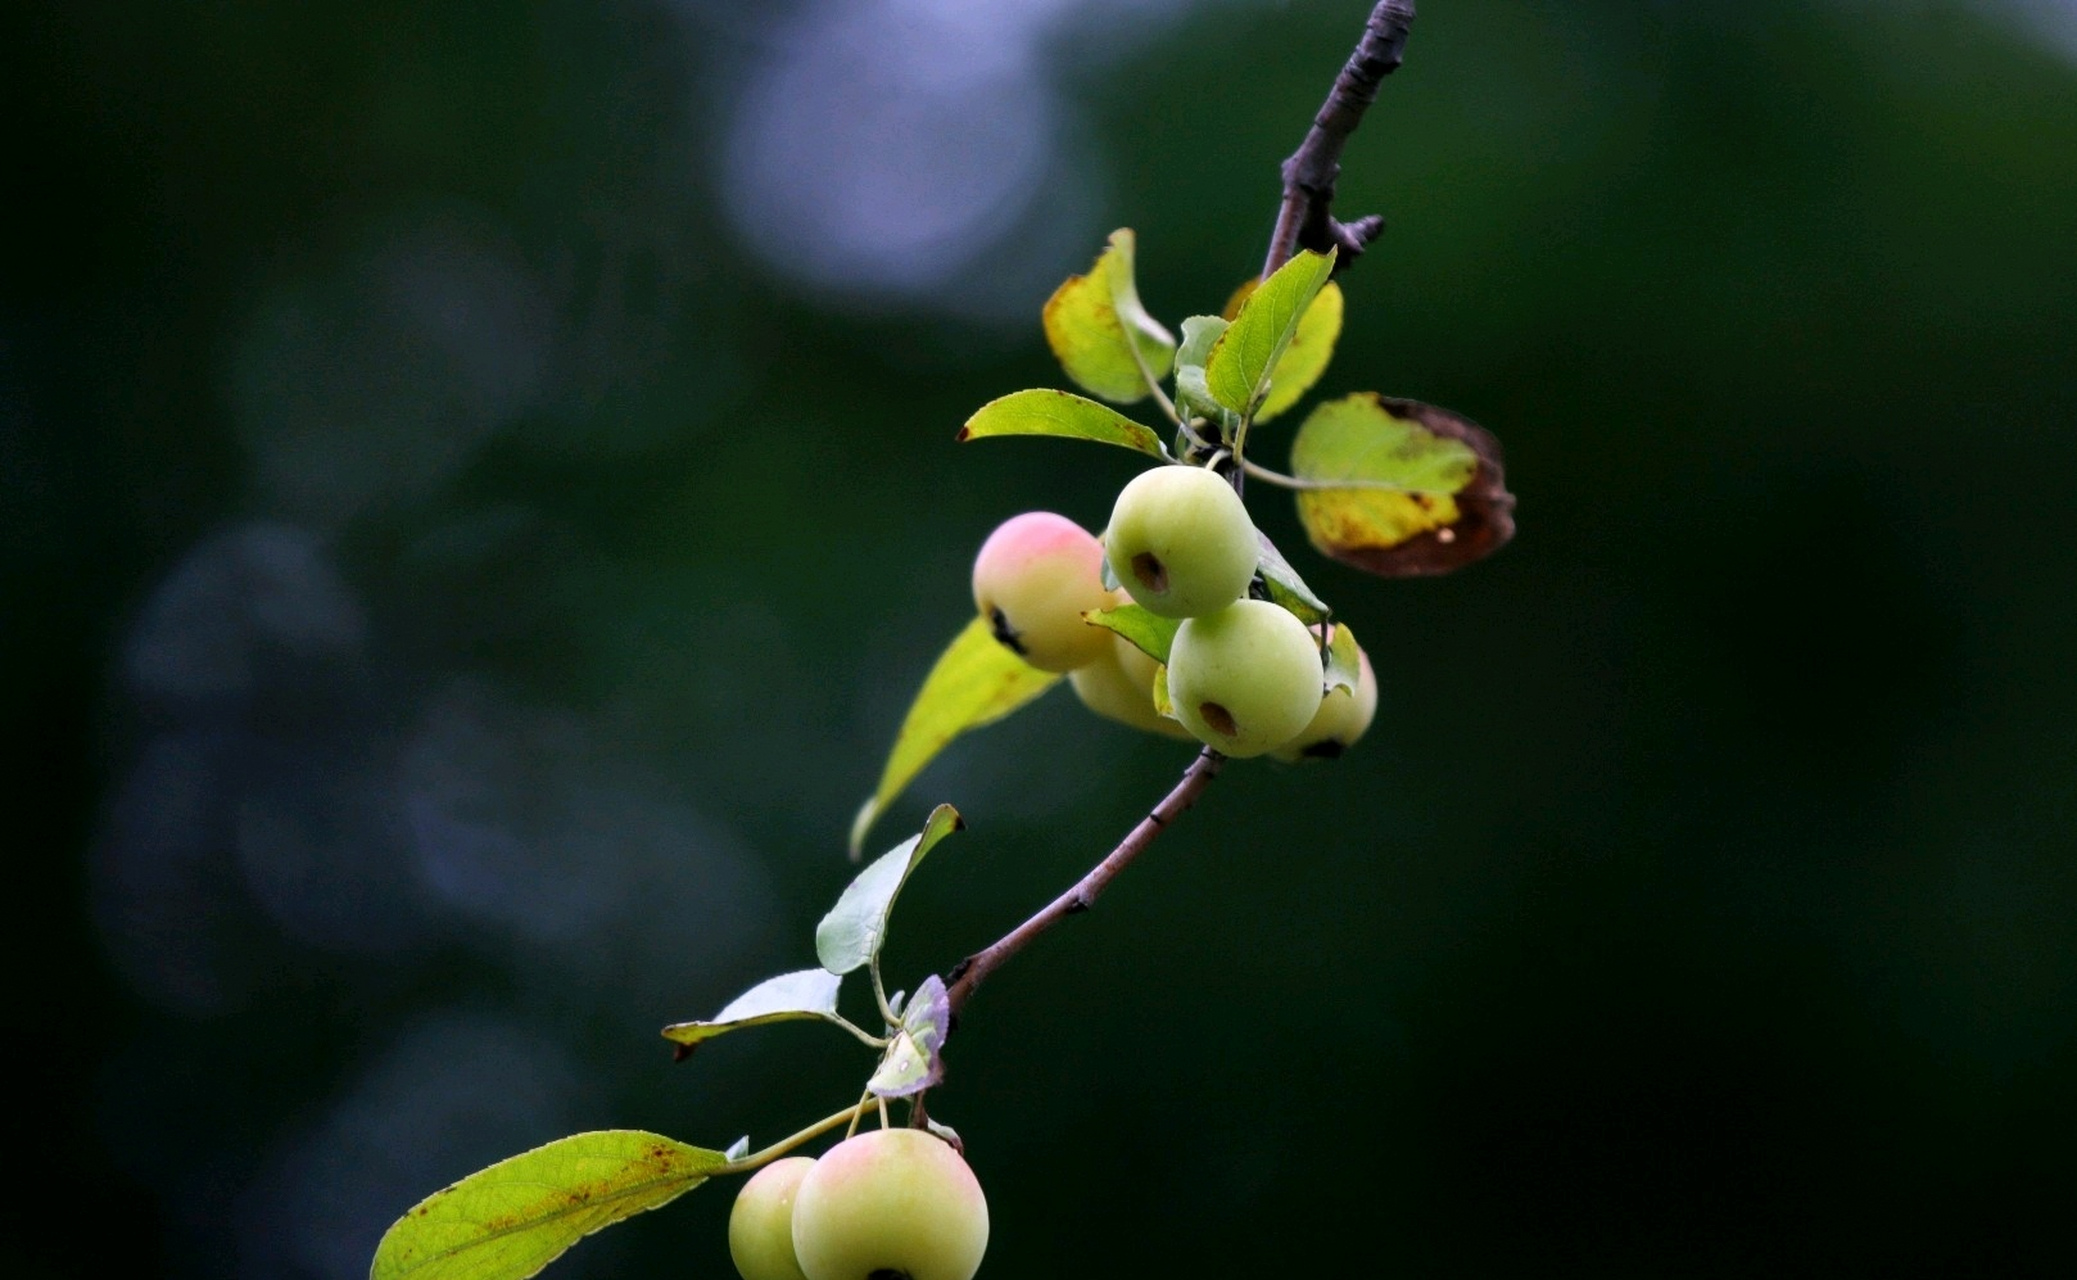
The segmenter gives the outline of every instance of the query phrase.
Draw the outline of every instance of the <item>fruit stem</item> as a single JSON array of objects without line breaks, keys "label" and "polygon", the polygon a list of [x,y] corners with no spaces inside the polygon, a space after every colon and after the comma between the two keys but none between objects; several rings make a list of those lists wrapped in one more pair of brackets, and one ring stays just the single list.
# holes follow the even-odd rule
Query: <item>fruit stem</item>
[{"label": "fruit stem", "polygon": [[1180,427],[1185,424],[1173,401],[1163,390],[1158,379],[1154,376],[1137,342],[1128,337],[1126,344],[1145,383],[1164,415],[1174,424]]},{"label": "fruit stem", "polygon": [[946,1000],[955,1021],[971,995],[991,973],[1064,918],[1091,908],[1110,882],[1139,856],[1165,828],[1191,806],[1224,765],[1225,757],[1208,747],[1202,749],[1171,791],[1097,865],[1045,907],[990,946],[966,958],[953,969]]},{"label": "fruit stem", "polygon": [[846,1140],[856,1134],[859,1122],[862,1118],[868,1105],[876,1100],[876,1096],[868,1088],[850,1114],[850,1125],[846,1132]]},{"label": "fruit stem", "polygon": [[713,1176],[751,1172],[788,1153],[804,1143],[845,1123],[855,1123],[867,1105],[867,1098],[863,1098],[851,1107],[828,1116],[770,1146],[713,1170]]},{"label": "fruit stem", "polygon": [[879,957],[876,951],[870,958],[869,969],[871,984],[879,1010],[889,1030],[889,1039],[900,1024],[900,1019],[894,1011],[886,993],[880,970]]},{"label": "fruit stem", "polygon": [[891,1041],[891,1037],[881,1037],[875,1036],[840,1015],[832,1013],[824,1015],[831,1021],[868,1046],[884,1050]]}]

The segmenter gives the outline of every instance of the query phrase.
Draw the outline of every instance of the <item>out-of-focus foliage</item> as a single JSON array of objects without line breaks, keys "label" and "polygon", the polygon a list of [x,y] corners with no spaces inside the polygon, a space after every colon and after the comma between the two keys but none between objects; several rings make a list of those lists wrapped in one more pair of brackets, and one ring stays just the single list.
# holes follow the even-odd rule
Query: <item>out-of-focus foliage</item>
[{"label": "out-of-focus foliage", "polygon": [[[11,1060],[24,1075],[14,1145],[40,1161],[0,1246],[6,1275],[359,1276],[396,1210],[474,1168],[577,1128],[776,1136],[856,1096],[857,1045],[818,1027],[721,1038],[676,1070],[655,1029],[783,970],[847,877],[845,830],[937,649],[966,622],[972,550],[1006,514],[1047,507],[1094,526],[1140,458],[1043,441],[951,442],[973,408],[1010,388],[1058,384],[1038,308],[1116,225],[1139,232],[1138,291],[1156,316],[1210,313],[1261,260],[1285,157],[1361,24],[1362,3],[692,4],[668,6],[16,5],[0,23],[11,215],[0,287],[0,685],[14,750]],[[2077,940],[2070,779],[2077,776],[2076,434],[2077,62],[2040,5],[1456,2],[1423,6],[1406,60],[1344,158],[1340,209],[1390,223],[1353,271],[1326,397],[1364,388],[1456,408],[1505,440],[1522,529],[1504,552],[1448,579],[1395,583],[1308,561],[1305,575],[1365,639],[1382,697],[1362,750],[1310,768],[1234,767],[1095,911],[1006,967],[964,1011],[931,1111],[957,1127],[990,1197],[994,1280],[1057,1272],[1060,1222],[1076,1223],[1078,1268],[1117,1276],[1372,1268],[1399,1275],[2056,1274],[2069,1270]],[[889,820],[952,799],[972,829],[904,895],[890,973],[938,972],[1045,901],[1146,811],[1191,750],[1097,722],[1056,696],[936,760]],[[710,1192],[607,1233],[555,1265],[567,1277],[724,1269],[726,1196]],[[1255,502],[1279,546],[1303,539],[1289,503]],[[125,1231],[51,1233],[82,1202]]]}]

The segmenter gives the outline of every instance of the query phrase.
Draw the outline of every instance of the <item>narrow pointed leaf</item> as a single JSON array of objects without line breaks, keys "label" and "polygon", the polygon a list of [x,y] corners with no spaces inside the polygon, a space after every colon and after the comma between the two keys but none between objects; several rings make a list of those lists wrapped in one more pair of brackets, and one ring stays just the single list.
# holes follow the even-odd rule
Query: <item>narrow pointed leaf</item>
[{"label": "narrow pointed leaf", "polygon": [[1234,319],[1215,343],[1206,362],[1206,376],[1210,391],[1224,406],[1244,415],[1253,413],[1269,389],[1272,372],[1292,340],[1303,316],[1332,273],[1334,255],[1300,251],[1247,296]]},{"label": "narrow pointed leaf", "polygon": [[959,441],[1017,435],[1059,437],[1092,441],[1125,447],[1155,458],[1168,458],[1158,435],[1151,429],[1106,406],[1068,392],[1048,389],[1032,389],[1016,392],[987,403],[972,416],[957,435]]},{"label": "narrow pointed leaf", "polygon": [[856,859],[871,828],[884,809],[946,745],[961,734],[1004,718],[1048,690],[1063,677],[1033,668],[992,637],[987,619],[976,618],[959,633],[925,678],[901,726],[873,796],[860,808],[849,837],[850,854]]},{"label": "narrow pointed leaf", "polygon": [[818,960],[832,974],[848,973],[869,963],[878,953],[885,940],[888,918],[900,889],[915,868],[938,842],[964,824],[955,808],[940,804],[931,814],[920,832],[866,866],[845,889],[834,906],[818,925],[816,939]]},{"label": "narrow pointed leaf", "polygon": [[1296,615],[1309,626],[1317,625],[1331,614],[1331,608],[1317,596],[1266,535],[1257,530],[1262,552],[1258,567],[1270,600]]},{"label": "narrow pointed leaf", "polygon": [[392,1225],[377,1248],[369,1280],[522,1280],[535,1274],[585,1236],[640,1212],[657,1208],[696,1186],[728,1162],[723,1154],[642,1131],[614,1130],[573,1135],[490,1166],[425,1199]]},{"label": "narrow pointed leaf", "polygon": [[1044,305],[1043,325],[1049,344],[1072,380],[1095,395],[1117,403],[1134,403],[1150,394],[1149,377],[1158,382],[1168,375],[1176,345],[1173,337],[1147,313],[1138,296],[1134,274],[1135,237],[1129,228],[1111,234],[1109,243],[1087,275],[1069,277]]},{"label": "narrow pointed leaf", "polygon": [[1180,620],[1163,617],[1137,605],[1129,604],[1108,609],[1088,611],[1082,615],[1088,622],[1112,630],[1159,662],[1165,663],[1175,635],[1181,624]]},{"label": "narrow pointed leaf", "polygon": [[663,1029],[663,1037],[687,1047],[738,1029],[791,1020],[835,1020],[840,977],[819,967],[780,975],[763,981],[737,997],[711,1019],[674,1024]]},{"label": "narrow pointed leaf", "polygon": [[1383,577],[1439,575],[1476,560],[1503,545],[1513,535],[1515,497],[1505,489],[1502,454],[1495,438],[1465,418],[1427,404],[1362,393],[1317,406],[1292,442],[1291,470],[1307,481],[1356,481],[1363,487],[1300,490],[1297,496],[1298,511],[1311,541],[1325,555]]}]

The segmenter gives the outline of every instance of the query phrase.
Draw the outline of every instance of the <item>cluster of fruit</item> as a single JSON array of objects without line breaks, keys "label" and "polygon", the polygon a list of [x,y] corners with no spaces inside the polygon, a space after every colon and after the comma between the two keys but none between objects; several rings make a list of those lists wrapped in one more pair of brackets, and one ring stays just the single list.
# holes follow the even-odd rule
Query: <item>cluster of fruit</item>
[{"label": "cluster of fruit", "polygon": [[[1366,655],[1356,689],[1324,686],[1321,638],[1280,605],[1246,597],[1262,555],[1262,543],[1239,495],[1222,477],[1203,467],[1167,464],[1142,473],[1122,489],[1102,540],[1061,515],[1034,511],[1014,517],[995,530],[976,556],[973,579],[974,600],[998,640],[1039,670],[1069,673],[1072,687],[1089,710],[1136,728],[1203,742],[1231,758],[1273,754],[1287,760],[1337,755],[1365,732],[1376,710],[1377,687]],[[1084,615],[1124,603],[1102,580],[1106,558],[1113,578],[1134,603],[1160,617],[1182,620],[1169,647],[1165,692],[1174,720],[1156,708],[1157,660],[1110,629],[1088,623]]]},{"label": "cluster of fruit", "polygon": [[973,1173],[952,1146],[922,1129],[892,1128],[869,1131],[847,1139],[820,1158],[790,1157],[767,1165],[743,1186],[732,1209],[728,1231],[731,1256],[744,1280],[869,1280],[874,1277],[905,1276],[912,1280],[969,1280],[979,1268],[989,1233],[987,1205]]}]

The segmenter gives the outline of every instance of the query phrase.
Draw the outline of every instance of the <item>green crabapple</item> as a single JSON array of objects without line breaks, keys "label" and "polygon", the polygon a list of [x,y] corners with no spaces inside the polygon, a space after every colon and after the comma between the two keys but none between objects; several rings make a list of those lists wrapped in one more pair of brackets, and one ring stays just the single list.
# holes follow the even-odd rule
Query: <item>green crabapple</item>
[{"label": "green crabapple", "polygon": [[1165,465],[1141,473],[1120,490],[1106,535],[1106,548],[1113,575],[1138,605],[1168,618],[1189,618],[1212,613],[1237,600],[1246,590],[1260,560],[1261,544],[1244,504],[1228,482],[1208,469],[1185,465]]},{"label": "green crabapple", "polygon": [[816,1163],[811,1157],[788,1157],[765,1166],[747,1181],[738,1194],[729,1217],[728,1238],[730,1255],[743,1280],[807,1280],[795,1256],[792,1234],[793,1212],[799,1185]]},{"label": "green crabapple", "polygon": [[1239,600],[1217,613],[1185,620],[1172,642],[1168,675],[1170,700],[1179,719],[1201,741],[1230,757],[1245,758],[1269,752],[1296,738],[1322,706],[1323,669],[1317,638],[1291,612],[1266,601]]},{"label": "green crabapple", "polygon": [[1359,652],[1360,672],[1354,693],[1337,686],[1326,693],[1310,723],[1293,739],[1272,753],[1277,759],[1293,762],[1309,759],[1336,758],[1360,739],[1370,726],[1375,714],[1378,698],[1378,685],[1367,653]]},{"label": "green crabapple", "polygon": [[980,1265],[989,1233],[987,1205],[978,1182],[962,1158],[948,1144],[922,1129],[891,1128],[867,1131],[836,1145],[817,1162],[800,1184],[794,1205],[792,1233],[795,1253],[807,1280],[870,1280],[902,1275],[912,1280],[970,1280]]},{"label": "green crabapple", "polygon": [[1015,516],[998,527],[983,544],[973,566],[973,595],[981,615],[989,620],[995,638],[1037,669],[1067,673],[1104,655],[1109,631],[1086,623],[1082,612],[1114,606],[1119,599],[1101,584],[1102,547],[1094,537],[1067,517],[1036,510]]},{"label": "green crabapple", "polygon": [[1155,711],[1152,694],[1154,678],[1160,664],[1122,636],[1113,635],[1112,652],[1070,674],[1069,680],[1076,695],[1090,711],[1136,729],[1190,741],[1194,737],[1182,724]]}]

